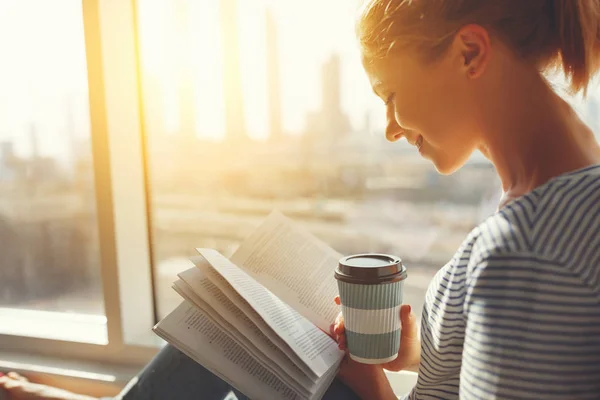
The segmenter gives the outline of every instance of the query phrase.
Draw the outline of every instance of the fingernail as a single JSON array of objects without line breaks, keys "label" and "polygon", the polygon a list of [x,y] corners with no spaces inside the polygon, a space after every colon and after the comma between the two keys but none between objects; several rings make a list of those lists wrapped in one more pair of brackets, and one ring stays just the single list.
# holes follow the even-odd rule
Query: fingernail
[{"label": "fingernail", "polygon": [[411,312],[411,307],[412,306],[408,305],[408,311],[409,315]]}]

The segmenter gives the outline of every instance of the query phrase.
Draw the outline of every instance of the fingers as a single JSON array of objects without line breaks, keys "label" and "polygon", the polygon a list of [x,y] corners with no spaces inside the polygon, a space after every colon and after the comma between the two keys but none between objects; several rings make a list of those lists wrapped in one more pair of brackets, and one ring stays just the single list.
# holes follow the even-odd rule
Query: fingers
[{"label": "fingers", "polygon": [[411,306],[409,305],[402,305],[400,309],[400,316],[402,321],[404,322],[408,318],[412,311]]},{"label": "fingers", "polygon": [[[344,326],[344,322],[343,318],[342,313],[339,313],[334,322],[330,327],[330,331],[332,335],[339,335],[343,334],[345,329]],[[334,298],[334,302],[338,305],[340,305],[340,299],[339,295]]]},{"label": "fingers", "polygon": [[25,384],[29,384],[28,379],[14,372],[9,372],[8,374],[0,373],[0,388],[7,390],[11,390],[22,387]]},{"label": "fingers", "polygon": [[341,350],[346,350],[346,339],[345,335],[343,335],[338,338],[338,348]]},{"label": "fingers", "polygon": [[15,372],[10,372],[6,375],[10,378],[15,380],[24,382],[28,382],[28,379]]},{"label": "fingers", "polygon": [[0,388],[2,388],[9,391],[15,389],[22,387],[27,383],[22,381],[13,379],[8,377],[9,376],[5,376],[0,378]]},{"label": "fingers", "polygon": [[336,319],[336,322],[333,328],[333,331],[340,350],[345,350],[346,348],[346,342],[344,322],[343,318],[341,314],[340,313]]},{"label": "fingers", "polygon": [[400,311],[400,316],[402,327],[402,337],[407,338],[418,338],[418,329],[416,316],[412,313],[410,305],[402,305]]},{"label": "fingers", "polygon": [[[343,318],[342,313],[339,313],[334,323],[330,327],[330,332],[332,336],[337,340],[338,346],[340,350],[345,350],[346,346],[345,327]],[[339,295],[334,298],[334,302],[338,305],[342,304],[341,303]]]},{"label": "fingers", "polygon": [[334,329],[334,333],[337,335],[341,335],[345,332],[345,328],[344,321],[342,314],[340,312],[336,318]]}]

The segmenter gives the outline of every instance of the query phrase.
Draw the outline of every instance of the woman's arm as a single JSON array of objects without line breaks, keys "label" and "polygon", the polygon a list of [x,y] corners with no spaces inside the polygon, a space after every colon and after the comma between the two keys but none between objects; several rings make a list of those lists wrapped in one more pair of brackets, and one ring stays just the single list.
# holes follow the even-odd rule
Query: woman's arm
[{"label": "woman's arm", "polygon": [[597,398],[600,388],[600,303],[597,295],[583,277],[571,271],[568,266],[529,253],[519,254],[492,254],[468,272],[465,302],[465,336],[460,381],[460,399],[498,398],[529,398],[552,399],[575,398]]},{"label": "woman's arm", "polygon": [[347,356],[342,362],[338,375],[340,379],[358,395],[362,400],[397,400],[397,396],[395,395],[388,379],[382,367],[375,365],[361,364],[354,361]]}]

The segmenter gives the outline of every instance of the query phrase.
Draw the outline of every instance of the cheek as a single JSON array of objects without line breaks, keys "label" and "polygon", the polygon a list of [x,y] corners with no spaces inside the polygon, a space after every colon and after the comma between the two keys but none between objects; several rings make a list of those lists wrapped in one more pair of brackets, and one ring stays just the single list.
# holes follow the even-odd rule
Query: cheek
[{"label": "cheek", "polygon": [[[397,81],[395,87],[396,96],[394,100],[394,108],[396,120],[401,127],[419,132],[423,130],[423,127],[428,118],[430,98],[430,89],[419,83],[423,78],[420,76],[415,77],[407,74],[401,80]],[[408,76],[412,76],[409,80]]]},{"label": "cheek", "polygon": [[464,92],[454,84],[439,76],[431,77],[424,76],[417,78],[414,82],[425,82],[418,85],[405,83],[402,87],[402,96],[398,95],[394,102],[396,120],[400,126],[421,134],[434,148],[445,148],[452,147],[453,142],[465,139],[464,135],[468,132],[468,107],[463,106],[466,102]]},{"label": "cheek", "polygon": [[432,136],[432,140],[441,144],[447,145],[449,140],[457,140],[462,137],[471,117],[469,110],[466,91],[462,81],[458,77],[454,76],[452,71],[445,69],[433,71],[419,96],[419,102],[423,113],[422,117],[426,125],[424,133]]},{"label": "cheek", "polygon": [[404,98],[394,100],[394,117],[397,123],[403,128],[412,129],[412,125],[414,124],[414,107],[408,102]]},{"label": "cheek", "polygon": [[451,146],[456,142],[465,142],[472,131],[468,128],[470,125],[468,108],[464,106],[465,103],[460,94],[454,94],[446,92],[430,102],[426,109],[426,115],[424,116],[425,126],[424,135],[429,135],[432,142],[442,147]]},{"label": "cheek", "polygon": [[429,107],[427,104],[423,104],[422,100],[415,96],[409,96],[395,102],[395,118],[399,125],[405,128],[419,132],[422,132],[426,125],[427,120],[430,114]]}]

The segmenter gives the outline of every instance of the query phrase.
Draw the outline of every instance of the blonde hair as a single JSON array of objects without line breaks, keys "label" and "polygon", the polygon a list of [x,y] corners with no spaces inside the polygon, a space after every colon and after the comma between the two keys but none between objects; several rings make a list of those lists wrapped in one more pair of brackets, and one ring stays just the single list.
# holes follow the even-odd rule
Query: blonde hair
[{"label": "blonde hair", "polygon": [[600,0],[365,0],[359,11],[357,23],[357,35],[364,54],[368,58],[383,57],[403,47],[417,48],[425,61],[434,60],[446,50],[460,28],[468,24],[476,24],[484,27],[513,51],[520,58],[531,62],[543,72],[555,68],[561,70],[565,75],[573,92],[586,91],[590,81],[600,67]]}]

